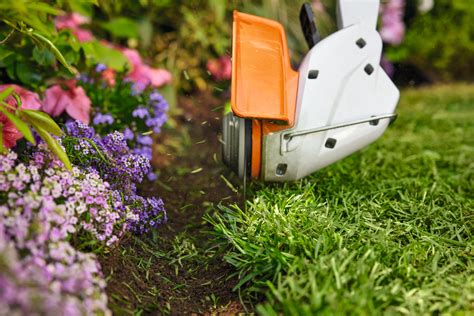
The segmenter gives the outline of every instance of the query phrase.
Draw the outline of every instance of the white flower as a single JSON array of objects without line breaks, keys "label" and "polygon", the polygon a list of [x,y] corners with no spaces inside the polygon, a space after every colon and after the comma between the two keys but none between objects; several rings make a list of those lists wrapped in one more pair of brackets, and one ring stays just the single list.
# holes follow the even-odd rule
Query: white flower
[{"label": "white flower", "polygon": [[425,13],[431,10],[434,6],[434,0],[419,0],[418,10],[422,13]]}]

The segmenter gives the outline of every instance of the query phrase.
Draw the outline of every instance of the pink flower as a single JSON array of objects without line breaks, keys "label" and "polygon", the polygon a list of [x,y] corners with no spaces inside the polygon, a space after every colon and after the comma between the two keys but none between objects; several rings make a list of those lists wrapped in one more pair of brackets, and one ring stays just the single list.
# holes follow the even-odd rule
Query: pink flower
[{"label": "pink flower", "polygon": [[67,29],[71,30],[71,31],[76,37],[80,42],[85,42],[93,40],[93,34],[88,30],[86,30],[79,27],[83,24],[90,23],[90,19],[77,13],[73,13],[65,15],[58,16],[55,21],[55,25],[58,30]]},{"label": "pink flower", "polygon": [[87,42],[93,40],[94,38],[93,33],[88,30],[87,30],[79,28],[72,30],[72,32],[75,35],[79,42]]},{"label": "pink flower", "polygon": [[231,58],[228,56],[221,56],[220,58],[216,60],[217,59],[210,60],[208,61],[207,66],[208,71],[213,75],[216,80],[220,81],[224,80],[228,80],[231,78],[232,70],[232,65]]},{"label": "pink flower", "polygon": [[[40,99],[38,95],[21,87],[17,85],[9,84],[4,85],[0,85],[0,92],[10,87],[14,87],[14,92],[19,96],[22,102],[21,109],[29,109],[38,110],[41,106]],[[16,142],[24,136],[20,133],[12,122],[8,120],[6,116],[0,113],[0,123],[3,127],[2,129],[3,143],[6,148],[11,148],[16,145]],[[14,97],[10,95],[4,101],[13,107],[17,107],[17,103]]]},{"label": "pink flower", "polygon": [[325,11],[324,4],[320,1],[322,0],[313,0],[312,4],[312,8],[318,13],[326,12]]},{"label": "pink flower", "polygon": [[403,0],[391,0],[382,7],[383,14],[382,17],[382,22],[380,32],[382,38],[384,42],[394,45],[397,45],[401,43],[404,37],[405,33],[405,26],[403,21],[405,1]]},{"label": "pink flower", "polygon": [[19,132],[12,122],[5,117],[5,116],[0,114],[0,126],[2,126],[2,130],[1,130],[3,138],[3,145],[7,148],[11,148],[16,145],[16,143],[19,139],[23,138],[23,134]]},{"label": "pink flower", "polygon": [[44,103],[42,110],[47,113],[53,116],[59,116],[65,111],[71,117],[84,123],[88,124],[90,120],[91,101],[90,100],[82,87],[77,87],[75,79],[63,82],[67,90],[65,90],[59,85],[55,85],[47,89],[45,93]]},{"label": "pink flower", "polygon": [[101,78],[110,86],[114,86],[116,82],[115,80],[116,72],[112,68],[108,68],[101,73]]},{"label": "pink flower", "polygon": [[164,85],[170,82],[172,78],[171,73],[166,70],[162,69],[152,68],[144,65],[142,68],[143,73],[149,78],[150,82],[150,84],[154,87],[159,87]]},{"label": "pink flower", "polygon": [[[32,92],[21,87],[17,85],[11,84],[6,84],[4,85],[0,85],[0,92],[10,87],[14,87],[14,92],[19,96],[22,102],[22,108],[27,109],[39,110],[41,106],[41,102],[38,94]],[[10,105],[15,107],[17,106],[16,101],[13,96],[9,95],[4,101]]]},{"label": "pink flower", "polygon": [[57,17],[55,23],[56,28],[60,30],[65,28],[69,29],[73,29],[79,27],[80,25],[90,23],[90,18],[81,15],[77,13],[72,13],[70,14],[63,15]]},{"label": "pink flower", "polygon": [[144,86],[149,85],[155,87],[159,87],[171,82],[172,77],[170,73],[166,70],[162,69],[153,68],[143,63],[141,57],[137,51],[133,49],[125,48],[120,50],[126,57],[129,61],[131,65],[131,70],[126,78],[134,82]]}]

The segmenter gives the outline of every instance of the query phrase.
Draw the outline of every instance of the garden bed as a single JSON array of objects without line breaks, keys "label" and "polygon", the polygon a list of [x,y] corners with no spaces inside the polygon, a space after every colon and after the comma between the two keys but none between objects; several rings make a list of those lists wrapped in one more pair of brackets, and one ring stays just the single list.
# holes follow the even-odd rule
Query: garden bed
[{"label": "garden bed", "polygon": [[[178,314],[221,312],[232,313],[244,311],[237,292],[231,290],[238,282],[237,277],[231,277],[234,271],[231,266],[222,260],[222,255],[215,246],[215,237],[208,232],[213,228],[203,220],[204,214],[214,211],[217,204],[242,204],[242,196],[226,184],[222,177],[236,181],[235,177],[219,162],[220,144],[218,139],[221,123],[222,102],[206,93],[192,98],[181,98],[179,103],[182,114],[174,118],[179,125],[178,131],[169,129],[162,137],[176,139],[183,143],[188,143],[183,151],[169,156],[170,146],[157,152],[156,163],[170,165],[161,172],[158,181],[144,184],[141,188],[143,192],[153,196],[158,194],[165,201],[169,219],[168,223],[157,230],[155,235],[143,238],[130,236],[121,246],[100,259],[105,274],[109,276],[107,291],[109,295],[111,308],[118,314],[126,312],[133,313],[139,311]],[[191,138],[185,141],[183,134]]]}]

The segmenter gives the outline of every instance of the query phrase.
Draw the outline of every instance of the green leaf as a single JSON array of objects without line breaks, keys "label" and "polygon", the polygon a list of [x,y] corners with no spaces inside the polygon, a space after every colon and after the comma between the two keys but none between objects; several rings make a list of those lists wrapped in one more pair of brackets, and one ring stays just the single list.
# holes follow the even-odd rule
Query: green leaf
[{"label": "green leaf", "polygon": [[18,79],[25,84],[32,84],[40,82],[42,79],[41,73],[37,72],[36,71],[36,67],[32,67],[28,64],[23,62],[18,62],[17,64],[16,62],[15,72]]},{"label": "green leaf", "polygon": [[90,65],[98,63],[102,63],[115,70],[120,71],[124,71],[125,67],[130,68],[128,62],[127,58],[119,51],[113,48],[111,48],[97,41],[92,41],[83,43],[82,47],[85,55]]},{"label": "green leaf", "polygon": [[22,110],[21,112],[34,128],[36,129],[38,126],[50,133],[56,136],[61,136],[63,133],[59,126],[56,123],[49,115],[41,111],[35,110]]},{"label": "green leaf", "polygon": [[14,88],[13,87],[9,87],[1,92],[0,93],[0,101],[2,101],[6,99],[14,90]]},{"label": "green leaf", "polygon": [[110,33],[114,36],[122,38],[138,38],[139,36],[140,27],[138,23],[132,20],[125,17],[119,17],[110,20],[110,21],[102,23],[101,26]]},{"label": "green leaf", "polygon": [[55,56],[58,61],[67,69],[73,74],[76,74],[77,71],[69,65],[62,54],[54,44],[48,39],[40,34],[39,34],[35,32],[30,32],[26,34],[28,34],[33,38],[44,44]]},{"label": "green leaf", "polygon": [[55,60],[55,56],[54,55],[50,50],[42,48],[41,48],[37,46],[33,49],[33,59],[40,65],[46,66],[50,66],[54,65]]},{"label": "green leaf", "polygon": [[0,112],[1,112],[6,116],[8,120],[10,120],[29,142],[33,144],[36,144],[35,140],[30,129],[27,124],[15,115],[10,112],[3,107],[0,107]]},{"label": "green leaf", "polygon": [[58,143],[47,131],[42,128],[38,126],[35,129],[36,131],[39,135],[45,142],[48,146],[51,151],[60,159],[68,170],[72,170],[72,168],[71,164],[67,155],[63,149]]},{"label": "green leaf", "polygon": [[51,6],[45,3],[37,2],[31,2],[29,3],[28,4],[28,9],[53,15],[59,15],[62,11]]},{"label": "green leaf", "polygon": [[15,62],[8,64],[6,67],[7,74],[8,76],[11,80],[15,80],[17,77],[16,78],[15,65],[16,63]]},{"label": "green leaf", "polygon": [[9,49],[3,45],[0,45],[0,67],[4,67],[8,64],[5,61],[6,58],[14,54],[15,54],[15,52]]}]

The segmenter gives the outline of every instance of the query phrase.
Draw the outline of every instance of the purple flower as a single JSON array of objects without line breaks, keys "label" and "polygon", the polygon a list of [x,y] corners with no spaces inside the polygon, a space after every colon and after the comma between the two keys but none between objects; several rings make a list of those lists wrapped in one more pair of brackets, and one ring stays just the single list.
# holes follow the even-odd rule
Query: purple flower
[{"label": "purple flower", "polygon": [[114,121],[114,119],[111,114],[105,114],[97,113],[94,118],[93,120],[93,124],[95,125],[104,124],[112,124]]},{"label": "purple flower", "polygon": [[150,95],[150,101],[155,102],[161,102],[165,100],[164,97],[160,94],[159,94],[157,90],[153,90],[153,91]]},{"label": "purple flower", "polygon": [[[81,169],[74,166],[72,172],[66,170],[51,153],[44,143],[39,143],[29,162],[24,162],[11,152],[0,156],[0,196],[4,195],[9,198],[0,201],[0,260],[3,264],[0,270],[0,302],[2,313],[9,314],[51,314],[58,315],[109,314],[105,289],[105,283],[100,270],[100,266],[94,255],[77,251],[69,242],[76,234],[102,242],[106,247],[116,243],[127,227],[127,222],[139,221],[138,209],[128,209],[123,203],[121,193],[111,189],[109,184],[102,179],[97,171],[89,166]],[[87,129],[76,122],[72,122],[66,127],[78,134],[87,134],[93,141],[98,139],[91,129]],[[149,224],[141,223],[145,227]]]},{"label": "purple flower", "polygon": [[98,73],[100,73],[106,70],[108,68],[103,64],[100,63],[96,65],[95,70]]},{"label": "purple flower", "polygon": [[102,142],[104,146],[112,155],[116,155],[122,153],[126,153],[130,150],[129,149],[123,134],[117,131],[116,132],[109,134],[102,139]]},{"label": "purple flower", "polygon": [[142,145],[151,145],[153,144],[153,140],[150,136],[146,136],[138,135],[137,138],[137,142]]},{"label": "purple flower", "polygon": [[132,112],[132,116],[134,117],[138,117],[142,119],[149,116],[149,113],[147,109],[143,107],[138,107]]},{"label": "purple flower", "polygon": [[152,150],[151,146],[144,146],[140,147],[137,147],[133,149],[133,153],[138,155],[142,155],[146,157],[147,159],[151,160],[152,158]]},{"label": "purple flower", "polygon": [[[90,170],[96,173],[110,184],[110,189],[117,193],[113,196],[119,197],[124,206],[134,215],[128,219],[127,229],[131,230],[136,233],[142,233],[156,227],[165,221],[166,215],[163,205],[151,207],[145,198],[138,195],[136,185],[143,181],[144,177],[154,177],[150,175],[151,169],[150,161],[152,157],[152,137],[145,135],[139,135],[137,138],[136,146],[133,150],[129,149],[125,134],[134,133],[130,130],[124,134],[116,132],[107,135],[101,138],[94,133],[90,138],[101,153],[100,157],[88,141],[83,143],[83,139],[74,139],[73,142],[79,145],[79,149],[75,150],[75,155],[82,155],[78,159],[73,161],[86,170]],[[83,127],[79,128],[80,127],[72,124],[68,130],[71,130],[77,134],[81,134]],[[154,220],[155,224],[151,226],[149,220]],[[150,208],[155,209],[160,209],[151,212]],[[117,211],[125,212],[121,208]],[[98,200],[94,199],[96,205]],[[92,192],[92,189],[85,193]],[[65,147],[72,148],[70,145]]]},{"label": "purple flower", "polygon": [[126,140],[133,140],[135,135],[134,134],[132,130],[130,128],[126,127],[123,132],[124,138]]},{"label": "purple flower", "polygon": [[65,124],[66,128],[68,134],[72,136],[77,137],[91,138],[95,136],[95,132],[93,128],[79,121],[70,121]]},{"label": "purple flower", "polygon": [[[156,174],[153,172],[149,172],[151,173],[148,173],[147,177],[149,181],[154,181],[158,178]],[[149,223],[153,226],[154,224],[151,222]]]},{"label": "purple flower", "polygon": [[395,70],[393,64],[383,56],[382,57],[380,63],[381,67],[382,67],[389,77],[393,77]]},{"label": "purple flower", "polygon": [[141,94],[146,88],[148,84],[143,82],[136,82],[132,84],[132,95],[135,96]]},{"label": "purple flower", "polygon": [[91,80],[86,74],[79,74],[81,75],[77,76],[77,79],[82,82],[85,83],[87,83],[92,82],[92,78]]},{"label": "purple flower", "polygon": [[159,94],[155,89],[150,95],[150,105],[151,103],[154,107],[155,112],[159,115],[160,114],[163,112],[165,112],[168,110],[169,106],[167,102],[161,94]]}]

